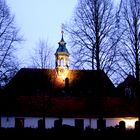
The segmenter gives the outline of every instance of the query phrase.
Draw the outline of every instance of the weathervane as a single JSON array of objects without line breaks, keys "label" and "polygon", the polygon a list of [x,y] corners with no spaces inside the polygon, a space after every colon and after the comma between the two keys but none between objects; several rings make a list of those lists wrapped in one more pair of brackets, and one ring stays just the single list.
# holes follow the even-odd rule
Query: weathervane
[{"label": "weathervane", "polygon": [[64,30],[64,24],[62,22],[61,27],[61,33],[63,34],[64,33],[63,28]]}]

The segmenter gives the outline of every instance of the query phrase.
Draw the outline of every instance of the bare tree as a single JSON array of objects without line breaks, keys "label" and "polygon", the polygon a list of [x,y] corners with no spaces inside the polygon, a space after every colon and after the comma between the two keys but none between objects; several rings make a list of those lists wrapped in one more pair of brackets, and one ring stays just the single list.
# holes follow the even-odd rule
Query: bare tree
[{"label": "bare tree", "polygon": [[119,64],[119,65],[121,69],[122,75],[127,75],[128,73],[132,73],[136,78],[138,82],[139,80],[139,64],[140,42],[140,1],[138,0],[121,0],[120,5],[120,25],[120,29],[123,30],[124,34],[123,34],[120,46],[121,46],[120,51],[121,56],[120,59],[121,60]]},{"label": "bare tree", "polygon": [[138,114],[139,120],[140,122],[140,104],[139,83],[139,72],[140,56],[140,1],[138,0],[121,0],[120,5],[120,18],[121,16],[120,25],[120,29],[124,31],[124,35],[122,36],[122,40],[120,45],[121,47],[120,55],[121,53],[120,61],[119,65],[123,73],[126,75],[129,73],[133,74],[136,78],[136,80],[135,91],[137,96],[138,110],[139,108]]},{"label": "bare tree", "polygon": [[15,25],[14,17],[15,16],[11,15],[10,10],[5,1],[6,0],[0,0],[0,85],[2,85],[9,81],[11,77],[17,70],[18,66],[16,61],[15,60],[14,52],[16,47],[15,46],[17,42],[21,41],[21,37],[19,36],[19,32]]},{"label": "bare tree", "polygon": [[72,43],[72,48],[74,59],[74,67],[88,69],[97,70],[96,79],[96,94],[94,90],[93,94],[87,98],[87,103],[89,106],[89,111],[93,109],[91,107],[94,105],[92,104],[94,96],[93,95],[97,95],[98,109],[99,110],[98,117],[100,121],[102,121],[103,115],[102,107],[103,107],[102,103],[102,99],[103,95],[100,86],[102,82],[100,75],[100,70],[104,71],[110,76],[115,72],[116,68],[115,68],[117,60],[117,44],[119,40],[120,36],[119,38],[117,35],[116,29],[117,31],[115,16],[115,11],[113,8],[113,4],[111,0],[79,0],[79,2],[74,15],[74,19],[72,20],[72,24],[69,25],[71,26],[65,25],[65,28],[66,32],[70,35],[71,39],[70,43]]},{"label": "bare tree", "polygon": [[31,58],[33,63],[33,67],[38,68],[51,68],[52,66],[52,59],[51,55],[52,57],[52,51],[50,46],[49,48],[48,42],[44,41],[45,40],[40,40],[37,46],[37,48],[35,48],[34,53],[34,54]]},{"label": "bare tree", "polygon": [[73,58],[74,63],[73,64],[75,68],[91,69],[104,70],[109,76],[113,74],[116,70],[116,64],[117,58],[116,60],[117,51],[118,51],[116,46],[119,39],[116,31],[117,29],[115,23],[116,23],[115,16],[115,10],[113,10],[113,5],[111,1],[109,0],[79,0],[79,2],[75,12],[74,18],[71,23],[70,26],[66,25],[65,24],[65,28],[66,32],[70,35],[70,42],[73,46],[72,50]]}]

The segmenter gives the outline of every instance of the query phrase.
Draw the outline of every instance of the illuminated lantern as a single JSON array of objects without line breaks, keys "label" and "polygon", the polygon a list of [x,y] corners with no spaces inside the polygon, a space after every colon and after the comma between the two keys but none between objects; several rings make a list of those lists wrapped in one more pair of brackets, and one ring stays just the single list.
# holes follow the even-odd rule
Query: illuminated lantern
[{"label": "illuminated lantern", "polygon": [[67,77],[69,66],[69,55],[70,55],[66,47],[66,43],[63,38],[63,33],[64,33],[62,30],[61,34],[62,32],[62,37],[60,42],[58,42],[59,46],[56,51],[55,56],[56,69],[57,73],[58,76],[64,79]]}]

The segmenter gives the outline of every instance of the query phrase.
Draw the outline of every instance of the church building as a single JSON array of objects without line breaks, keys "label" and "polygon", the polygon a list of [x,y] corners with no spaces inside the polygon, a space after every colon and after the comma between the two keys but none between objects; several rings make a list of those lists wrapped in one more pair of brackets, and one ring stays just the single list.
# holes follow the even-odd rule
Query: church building
[{"label": "church building", "polygon": [[28,127],[35,128],[39,126],[38,123],[40,120],[44,119],[45,128],[51,128],[55,126],[55,123],[60,117],[63,125],[80,126],[84,128],[89,127],[94,128],[98,128],[97,120],[99,116],[102,116],[105,121],[106,119],[106,126],[113,126],[117,125],[119,121],[124,120],[129,116],[133,121],[137,119],[137,109],[136,104],[131,104],[126,100],[122,98],[116,97],[115,87],[107,75],[103,71],[99,71],[98,75],[96,70],[80,70],[70,69],[69,64],[69,58],[70,54],[66,46],[66,42],[64,41],[63,30],[60,42],[58,43],[58,47],[55,53],[55,68],[53,69],[24,68],[21,68],[17,73],[5,87],[0,101],[1,127],[16,127],[19,120],[22,121],[22,127]]}]

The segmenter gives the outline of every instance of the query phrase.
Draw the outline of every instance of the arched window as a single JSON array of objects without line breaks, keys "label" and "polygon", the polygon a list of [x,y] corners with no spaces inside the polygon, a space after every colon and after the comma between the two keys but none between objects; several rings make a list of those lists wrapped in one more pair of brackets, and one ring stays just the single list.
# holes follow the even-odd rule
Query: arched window
[{"label": "arched window", "polygon": [[61,66],[64,66],[64,59],[62,57],[61,62]]}]

